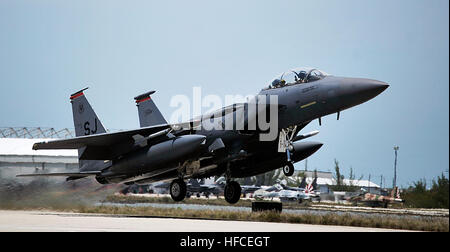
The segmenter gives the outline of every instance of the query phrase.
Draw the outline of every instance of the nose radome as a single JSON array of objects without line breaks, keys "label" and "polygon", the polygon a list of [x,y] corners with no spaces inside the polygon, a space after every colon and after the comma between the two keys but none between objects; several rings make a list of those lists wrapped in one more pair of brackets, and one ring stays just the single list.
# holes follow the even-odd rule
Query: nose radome
[{"label": "nose radome", "polygon": [[363,79],[362,81],[361,79],[361,83],[356,85],[357,89],[359,89],[360,92],[367,92],[373,94],[373,98],[374,97],[382,92],[390,86],[386,83],[380,81],[367,79]]},{"label": "nose radome", "polygon": [[340,94],[342,98],[355,105],[365,102],[375,97],[381,93],[389,87],[387,83],[380,81],[368,79],[354,78],[346,78],[342,80],[340,91]]}]

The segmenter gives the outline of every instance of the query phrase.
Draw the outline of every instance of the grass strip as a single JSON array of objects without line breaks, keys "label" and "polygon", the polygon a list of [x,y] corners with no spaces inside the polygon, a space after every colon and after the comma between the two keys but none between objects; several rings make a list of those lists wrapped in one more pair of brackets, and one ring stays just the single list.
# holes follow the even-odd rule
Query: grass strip
[{"label": "grass strip", "polygon": [[393,229],[398,229],[424,231],[449,232],[449,223],[448,218],[405,218],[385,217],[381,218],[376,216],[371,217],[355,216],[347,214],[337,214],[333,213],[321,215],[307,214],[303,214],[279,213],[271,211],[257,212],[248,212],[238,211],[234,212],[219,210],[183,210],[179,208],[173,209],[164,208],[146,207],[112,206],[101,206],[89,207],[76,208],[74,212],[84,213],[107,214],[134,216],[163,217],[221,220],[249,221],[291,223],[323,225],[334,225]]},{"label": "grass strip", "polygon": [[[124,204],[147,203],[181,204],[209,205],[220,206],[230,206],[223,198],[210,198],[206,199],[186,198],[180,202],[176,202],[169,197],[148,197],[140,196],[118,195],[109,195],[101,202],[117,203]],[[296,202],[283,202],[283,209],[305,209],[305,207],[309,206],[313,203],[307,202],[300,204]],[[241,200],[236,203],[231,205],[237,207],[252,207],[252,201],[248,200]]]}]

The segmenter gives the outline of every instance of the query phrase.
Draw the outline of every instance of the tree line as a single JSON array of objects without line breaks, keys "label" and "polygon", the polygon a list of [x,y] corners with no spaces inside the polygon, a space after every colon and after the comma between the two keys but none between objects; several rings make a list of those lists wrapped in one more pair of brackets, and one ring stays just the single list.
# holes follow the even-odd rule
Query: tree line
[{"label": "tree line", "polygon": [[435,179],[432,180],[432,186],[429,188],[427,188],[427,184],[425,179],[422,179],[415,182],[408,188],[403,191],[402,197],[405,201],[405,206],[417,208],[449,208],[449,179],[445,177],[443,173]]}]

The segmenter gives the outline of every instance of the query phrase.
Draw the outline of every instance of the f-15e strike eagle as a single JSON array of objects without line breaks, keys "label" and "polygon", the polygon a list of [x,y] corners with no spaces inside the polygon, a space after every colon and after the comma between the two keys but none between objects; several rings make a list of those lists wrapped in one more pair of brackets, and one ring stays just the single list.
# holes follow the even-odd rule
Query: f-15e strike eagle
[{"label": "f-15e strike eagle", "polygon": [[[286,176],[291,176],[294,171],[294,163],[301,161],[316,152],[323,144],[318,142],[307,142],[302,140],[318,133],[317,130],[307,134],[298,134],[312,120],[319,119],[319,125],[323,116],[336,113],[338,119],[341,111],[368,101],[384,91],[389,85],[380,81],[358,78],[336,77],[319,70],[310,68],[298,68],[283,73],[278,76],[251,101],[226,107],[216,113],[205,115],[182,124],[168,124],[151,98],[153,91],[135,97],[141,128],[137,129],[112,133],[107,132],[84,95],[84,89],[75,93],[70,96],[76,135],[76,138],[35,143],[33,150],[52,149],[78,149],[79,163],[79,173],[26,174],[17,176],[66,176],[68,180],[74,180],[94,175],[99,183],[145,184],[160,181],[171,181],[170,193],[173,200],[180,201],[186,197],[186,180],[192,178],[196,179],[224,175],[226,179],[224,194],[226,201],[232,204],[240,200],[241,186],[232,179],[258,175],[281,167]],[[262,141],[260,135],[269,130],[251,126],[259,122],[259,118],[275,122],[275,138]],[[226,121],[233,121],[232,127],[206,129],[203,124],[220,120],[223,126]],[[267,115],[267,109],[277,113]],[[237,124],[244,126],[238,128]]]}]

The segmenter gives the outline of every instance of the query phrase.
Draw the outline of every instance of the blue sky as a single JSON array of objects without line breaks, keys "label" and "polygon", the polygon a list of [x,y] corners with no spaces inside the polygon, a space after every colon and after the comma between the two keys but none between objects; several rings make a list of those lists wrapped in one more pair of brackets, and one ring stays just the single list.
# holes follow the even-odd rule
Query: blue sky
[{"label": "blue sky", "polygon": [[[389,82],[390,88],[369,102],[342,112],[340,121],[336,121],[335,115],[325,117],[321,127],[315,121],[305,128],[305,132],[318,129],[320,134],[311,139],[323,142],[323,148],[308,160],[309,169],[333,170],[335,158],[340,162],[344,175],[348,175],[351,166],[358,175],[370,176],[378,184],[383,173],[387,184],[392,184],[394,156],[393,145],[400,146],[398,164],[398,180],[400,185],[406,186],[423,177],[429,181],[449,169],[449,3],[445,0],[352,1],[348,0],[310,1],[85,1],[39,1],[1,0],[0,8],[0,127],[10,126],[73,127],[69,94],[89,85],[87,96],[105,126],[112,129],[129,129],[138,127],[138,119],[133,97],[148,90],[158,90],[153,99],[167,118],[176,108],[169,107],[171,96],[178,94],[192,95],[192,87],[201,86],[204,95],[255,94],[277,74],[288,69],[301,66],[315,67],[337,76],[364,77]],[[303,169],[305,163],[301,162],[295,166]]]}]

